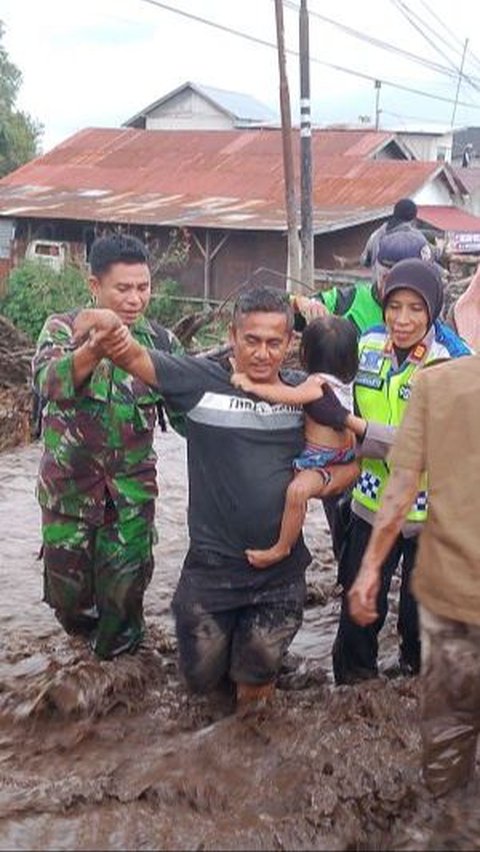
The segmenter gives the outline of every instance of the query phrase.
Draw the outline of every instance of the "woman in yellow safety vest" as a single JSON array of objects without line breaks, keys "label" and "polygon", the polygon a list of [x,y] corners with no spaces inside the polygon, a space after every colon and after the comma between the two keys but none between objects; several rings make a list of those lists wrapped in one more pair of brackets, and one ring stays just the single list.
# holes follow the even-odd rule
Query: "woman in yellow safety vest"
[{"label": "woman in yellow safety vest", "polygon": [[418,370],[434,363],[470,353],[468,346],[450,329],[438,322],[443,300],[443,284],[437,267],[432,263],[410,258],[396,264],[387,277],[383,295],[384,325],[373,327],[362,336],[359,343],[359,370],[354,385],[356,415],[349,415],[345,422],[355,432],[359,441],[358,453],[361,457],[361,471],[353,492],[351,522],[343,545],[340,559],[339,574],[344,591],[339,627],[333,650],[334,675],[337,684],[350,683],[377,676],[378,635],[385,621],[388,608],[387,598],[393,574],[401,560],[402,568],[398,621],[400,641],[400,671],[405,674],[418,673],[420,663],[420,646],[416,604],[409,590],[409,582],[415,556],[418,534],[426,517],[428,498],[425,478],[422,483],[402,531],[384,564],[378,603],[379,618],[372,626],[361,627],[353,622],[349,615],[346,593],[357,576],[382,494],[389,476],[387,456],[410,396],[412,384]]}]

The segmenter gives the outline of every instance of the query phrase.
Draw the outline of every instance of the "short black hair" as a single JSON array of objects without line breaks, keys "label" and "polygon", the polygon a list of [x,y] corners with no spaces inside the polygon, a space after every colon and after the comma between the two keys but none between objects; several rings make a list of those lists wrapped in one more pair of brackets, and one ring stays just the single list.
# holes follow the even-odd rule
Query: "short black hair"
[{"label": "short black hair", "polygon": [[414,201],[408,198],[402,198],[397,201],[393,210],[393,216],[396,220],[407,222],[412,221],[416,218],[418,211],[417,206]]},{"label": "short black hair", "polygon": [[294,322],[294,313],[288,295],[284,292],[273,287],[259,286],[244,291],[237,298],[234,306],[232,322],[235,328],[240,317],[254,312],[277,313],[285,315],[287,322],[287,329],[289,333],[292,331]]},{"label": "short black hair", "polygon": [[91,271],[92,275],[98,277],[107,272],[111,265],[118,263],[134,264],[139,263],[149,264],[149,254],[145,245],[137,238],[131,235],[119,234],[113,234],[106,236],[100,237],[95,240],[91,247],[89,259]]},{"label": "short black hair", "polygon": [[309,373],[321,372],[331,374],[346,384],[352,382],[358,372],[358,343],[356,330],[352,322],[345,318],[332,315],[328,315],[314,320],[308,324],[303,332],[300,349],[300,359],[303,367]]}]

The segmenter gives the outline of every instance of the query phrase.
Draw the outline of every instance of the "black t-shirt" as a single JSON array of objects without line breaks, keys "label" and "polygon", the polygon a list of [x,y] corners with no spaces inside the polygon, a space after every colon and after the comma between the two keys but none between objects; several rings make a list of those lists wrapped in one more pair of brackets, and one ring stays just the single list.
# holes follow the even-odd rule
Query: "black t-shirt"
[{"label": "black t-shirt", "polygon": [[[285,493],[292,476],[292,461],[303,448],[303,412],[301,407],[289,405],[273,405],[234,388],[230,383],[229,371],[217,362],[208,359],[169,355],[155,351],[150,352],[162,393],[169,407],[186,413],[189,491],[188,523],[192,550],[197,554],[206,554],[213,570],[215,563],[243,568],[242,574],[235,573],[235,582],[249,586],[274,585],[285,580],[289,572],[304,569],[311,559],[301,536],[290,558],[265,571],[257,571],[249,566],[244,554],[245,548],[265,548],[274,544],[278,537],[284,507]],[[294,371],[287,371],[280,376],[287,384],[296,384],[303,380],[304,374]]]}]

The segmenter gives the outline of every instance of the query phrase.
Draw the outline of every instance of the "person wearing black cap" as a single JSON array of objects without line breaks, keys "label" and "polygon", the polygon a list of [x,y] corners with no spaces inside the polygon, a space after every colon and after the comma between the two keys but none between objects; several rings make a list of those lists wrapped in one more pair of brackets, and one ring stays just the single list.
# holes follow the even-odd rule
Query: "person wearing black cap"
[{"label": "person wearing black cap", "polygon": [[428,497],[424,477],[401,532],[383,565],[377,620],[367,627],[361,627],[350,618],[347,602],[347,594],[358,573],[381,497],[389,477],[387,456],[408,402],[416,373],[425,366],[471,353],[469,348],[454,332],[438,322],[443,300],[443,286],[439,269],[434,264],[417,259],[406,259],[395,265],[386,278],[383,295],[384,324],[370,329],[359,341],[359,370],[354,385],[356,415],[344,415],[343,423],[356,433],[358,440],[358,454],[361,458],[361,471],[353,492],[352,517],[340,559],[339,574],[344,591],[339,627],[333,650],[334,675],[337,684],[351,683],[377,676],[378,635],[387,616],[387,597],[392,577],[401,559],[402,571],[398,624],[400,639],[400,670],[405,674],[418,673],[420,661],[420,647],[416,604],[409,590],[410,573],[413,566],[418,534],[426,517]]},{"label": "person wearing black cap", "polygon": [[[295,329],[300,332],[310,320],[329,313],[345,317],[351,321],[359,336],[372,326],[382,322],[382,293],[383,283],[391,267],[402,259],[419,258],[423,260],[433,260],[433,250],[423,234],[414,228],[393,227],[389,230],[386,223],[376,232],[379,236],[375,240],[374,260],[372,264],[371,281],[362,281],[343,287],[335,287],[317,293],[311,298],[296,294],[293,299],[296,316]],[[396,221],[394,216],[390,221]]]},{"label": "person wearing black cap", "polygon": [[360,261],[364,266],[374,269],[377,257],[378,249],[380,241],[385,234],[396,232],[405,232],[409,233],[415,230],[415,222],[418,210],[415,202],[408,198],[401,198],[394,206],[392,216],[371,234],[366,244],[361,256]]}]

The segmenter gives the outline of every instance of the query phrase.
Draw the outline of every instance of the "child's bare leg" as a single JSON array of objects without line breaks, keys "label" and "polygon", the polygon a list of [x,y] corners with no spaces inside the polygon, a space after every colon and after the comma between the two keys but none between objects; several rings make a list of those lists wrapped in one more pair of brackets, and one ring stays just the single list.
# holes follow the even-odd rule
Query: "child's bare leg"
[{"label": "child's bare leg", "polygon": [[279,539],[271,548],[263,550],[247,549],[246,554],[249,562],[256,568],[266,568],[289,555],[301,532],[306,514],[308,500],[320,494],[324,485],[324,481],[321,475],[315,470],[304,470],[297,473],[287,489],[285,505],[282,520]]}]

